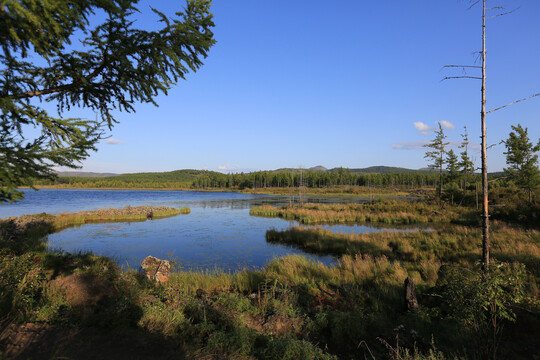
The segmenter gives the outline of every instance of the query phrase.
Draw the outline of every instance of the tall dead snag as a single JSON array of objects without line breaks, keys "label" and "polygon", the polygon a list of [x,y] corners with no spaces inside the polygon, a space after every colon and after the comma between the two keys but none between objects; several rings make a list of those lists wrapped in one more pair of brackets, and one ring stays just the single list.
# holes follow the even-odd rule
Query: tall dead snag
[{"label": "tall dead snag", "polygon": [[484,265],[484,269],[487,270],[490,259],[489,218],[488,185],[487,154],[486,121],[486,115],[492,112],[499,110],[516,103],[535,97],[540,96],[540,93],[518,100],[490,111],[486,111],[486,18],[486,10],[494,10],[502,12],[489,17],[492,18],[509,14],[517,10],[505,11],[504,7],[497,6],[486,9],[486,0],[471,0],[471,5],[469,9],[482,2],[482,50],[480,51],[481,61],[481,66],[471,65],[446,65],[445,68],[463,68],[461,69],[472,68],[481,69],[481,77],[467,75],[446,77],[442,80],[464,78],[481,80],[481,138],[482,176],[482,192],[483,196],[482,207],[482,231],[483,235],[482,248],[482,260]]},{"label": "tall dead snag", "polygon": [[481,105],[481,129],[482,133],[481,138],[482,185],[483,191],[482,218],[482,231],[483,235],[482,248],[482,258],[485,270],[487,269],[489,262],[489,252],[490,248],[489,233],[489,216],[488,193],[487,151],[486,134],[486,62],[486,0],[482,0],[482,48],[481,54],[482,62],[482,76],[481,94],[482,98]]}]

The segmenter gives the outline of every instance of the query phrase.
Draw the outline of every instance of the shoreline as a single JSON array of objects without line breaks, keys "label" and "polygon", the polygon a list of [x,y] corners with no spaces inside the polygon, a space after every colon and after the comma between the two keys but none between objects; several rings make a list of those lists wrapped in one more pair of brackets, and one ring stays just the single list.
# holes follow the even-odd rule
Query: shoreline
[{"label": "shoreline", "polygon": [[[291,194],[289,188],[276,188],[254,189],[241,189],[219,188],[211,188],[199,189],[179,187],[167,187],[163,188],[149,187],[77,187],[57,185],[38,185],[33,188],[38,190],[43,189],[74,190],[143,190],[166,191],[178,191],[221,192],[233,192],[243,194],[261,195],[288,196],[299,197],[298,193]],[[373,198],[373,199],[389,197],[404,197],[413,196],[418,197],[418,194],[415,195],[405,191],[389,191],[381,193],[371,192],[373,193],[329,192],[311,191],[307,190],[302,196],[311,196],[332,197],[332,196]],[[25,186],[19,189],[32,189],[31,187]]]}]

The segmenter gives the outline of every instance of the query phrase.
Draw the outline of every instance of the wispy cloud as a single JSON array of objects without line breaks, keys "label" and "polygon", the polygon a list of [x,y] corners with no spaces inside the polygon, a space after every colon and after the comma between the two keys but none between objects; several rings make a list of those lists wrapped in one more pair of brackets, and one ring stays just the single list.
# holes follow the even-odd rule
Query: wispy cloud
[{"label": "wispy cloud", "polygon": [[455,129],[455,127],[451,122],[444,120],[440,121],[439,122],[444,129]]},{"label": "wispy cloud", "polygon": [[226,171],[235,170],[239,169],[239,166],[237,165],[232,166],[228,163],[224,165],[220,165],[216,168],[221,171]]},{"label": "wispy cloud", "polygon": [[420,121],[418,122],[414,122],[413,124],[415,128],[423,134],[426,134],[427,136],[427,131],[433,130],[434,129],[430,126]]},{"label": "wispy cloud", "polygon": [[116,145],[120,144],[124,144],[124,142],[120,140],[112,138],[110,138],[105,141],[106,144]]},{"label": "wispy cloud", "polygon": [[413,142],[401,142],[393,144],[392,143],[392,147],[393,149],[406,150],[413,150],[422,149],[425,145],[429,143],[428,141],[417,141]]},{"label": "wispy cloud", "polygon": [[[420,121],[413,123],[414,127],[418,130],[421,135],[427,136],[429,135],[431,131],[435,130],[435,128],[431,126]],[[455,129],[455,127],[451,122],[444,120],[442,120],[438,122],[443,128],[444,129]]]}]

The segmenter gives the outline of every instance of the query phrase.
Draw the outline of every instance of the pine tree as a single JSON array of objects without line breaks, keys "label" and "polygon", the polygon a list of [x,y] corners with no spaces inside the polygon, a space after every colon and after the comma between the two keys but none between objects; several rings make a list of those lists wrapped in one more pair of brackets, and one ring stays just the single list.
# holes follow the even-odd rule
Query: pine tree
[{"label": "pine tree", "polygon": [[[140,11],[136,8],[137,0],[75,0],[69,1],[5,0],[0,2],[0,44],[2,48],[0,57],[0,203],[21,198],[23,194],[15,189],[23,185],[32,186],[34,179],[54,178],[53,166],[77,167],[78,162],[86,158],[102,135],[104,127],[110,128],[116,123],[112,110],[135,112],[134,104],[140,102],[155,103],[154,98],[169,89],[190,71],[197,71],[214,42],[212,30],[214,25],[210,11],[211,0],[188,0],[184,11],[176,13],[176,18],[172,19],[153,9],[161,24],[160,30],[149,31],[136,28],[132,17]],[[93,121],[76,118],[63,118],[62,113],[75,107],[90,109],[98,114],[100,120]],[[58,114],[50,114],[40,106],[43,101],[57,104]],[[41,135],[33,138],[24,133],[24,128],[37,128]],[[100,13],[101,23],[97,23],[97,16],[90,18],[94,13]]]},{"label": "pine tree", "polygon": [[463,149],[460,155],[461,160],[458,164],[461,173],[463,177],[463,187],[465,191],[467,187],[469,174],[472,174],[474,171],[474,163],[470,159],[468,152],[469,142],[467,130],[466,125],[464,128],[464,133],[461,135],[463,139],[459,147]]},{"label": "pine tree", "polygon": [[519,124],[516,126],[512,126],[513,131],[509,133],[509,138],[504,143],[507,150],[504,154],[506,155],[506,162],[509,167],[504,169],[505,173],[520,187],[527,190],[529,195],[529,201],[532,201],[532,191],[538,186],[540,173],[538,166],[538,156],[536,152],[540,151],[540,139],[536,145],[529,141],[528,130]]},{"label": "pine tree", "polygon": [[448,173],[448,177],[449,181],[453,182],[459,179],[459,171],[458,158],[457,156],[452,149],[447,152],[446,165],[447,163],[446,169]]},{"label": "pine tree", "polygon": [[434,169],[439,169],[439,174],[438,195],[440,199],[442,192],[442,177],[443,165],[445,164],[445,160],[444,156],[446,153],[445,147],[450,143],[444,141],[446,138],[441,124],[439,122],[439,130],[435,132],[436,134],[435,138],[428,144],[423,146],[434,150],[426,151],[425,157],[433,162],[427,166]]}]

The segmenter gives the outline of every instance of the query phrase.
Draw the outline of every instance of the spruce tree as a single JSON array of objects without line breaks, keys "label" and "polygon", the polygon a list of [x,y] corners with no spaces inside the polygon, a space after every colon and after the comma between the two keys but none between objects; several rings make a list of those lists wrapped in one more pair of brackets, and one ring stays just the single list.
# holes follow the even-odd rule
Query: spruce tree
[{"label": "spruce tree", "polygon": [[504,141],[507,151],[503,153],[506,155],[506,162],[509,167],[504,169],[504,172],[514,181],[516,185],[528,191],[529,201],[532,201],[532,193],[539,183],[540,172],[538,168],[538,156],[536,152],[540,151],[540,138],[536,145],[529,141],[528,130],[519,124],[516,126],[512,126],[513,131],[509,133],[509,138]]},{"label": "spruce tree", "polygon": [[468,134],[466,126],[464,128],[464,133],[461,135],[463,139],[459,147],[463,149],[460,155],[461,160],[458,164],[461,173],[463,177],[463,187],[465,191],[467,187],[469,174],[474,173],[474,164],[471,160],[468,154],[468,150],[469,144]]},{"label": "spruce tree", "polygon": [[459,179],[459,171],[458,158],[457,156],[452,149],[448,151],[446,161],[447,164],[446,169],[448,173],[448,177],[449,181],[453,182]]},{"label": "spruce tree", "polygon": [[[21,198],[22,194],[17,188],[24,185],[32,187],[34,179],[54,178],[53,166],[77,167],[78,162],[86,158],[102,135],[105,128],[111,128],[116,122],[112,110],[133,112],[135,103],[146,102],[156,104],[154,99],[159,93],[164,93],[189,72],[198,70],[214,42],[212,30],[214,25],[210,11],[211,0],[187,0],[185,9],[172,19],[152,8],[160,23],[160,28],[152,31],[137,28],[134,17],[139,11],[136,6],[138,0],[75,0],[69,1],[5,0],[0,2],[0,107],[2,111],[0,118],[0,203]],[[73,108],[87,108],[98,114],[95,121],[76,118],[64,118],[63,113]],[[49,113],[42,106],[43,101],[57,104],[57,113]],[[29,127],[39,130],[39,135],[32,137],[25,132]]]},{"label": "spruce tree", "polygon": [[446,161],[444,157],[446,153],[445,147],[450,143],[444,141],[446,137],[443,130],[442,125],[438,122],[439,130],[435,132],[436,136],[432,141],[424,146],[433,150],[426,151],[426,152],[424,157],[433,162],[427,165],[433,169],[439,169],[439,174],[438,195],[440,199],[442,190],[442,176],[443,166]]}]

